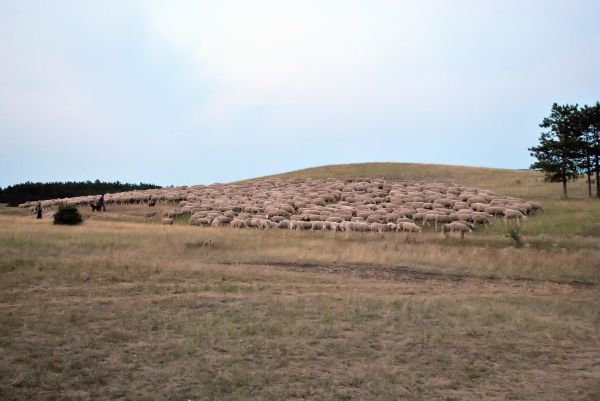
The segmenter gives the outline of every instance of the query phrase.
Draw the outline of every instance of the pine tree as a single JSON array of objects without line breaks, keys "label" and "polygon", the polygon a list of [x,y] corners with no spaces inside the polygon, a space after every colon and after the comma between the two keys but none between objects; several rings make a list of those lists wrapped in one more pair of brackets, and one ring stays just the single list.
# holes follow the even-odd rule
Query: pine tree
[{"label": "pine tree", "polygon": [[588,184],[589,194],[591,198],[591,173],[595,172],[596,190],[596,196],[600,199],[600,102],[598,102],[592,106],[584,106],[581,110],[581,116],[583,123],[582,145],[586,156],[586,162],[588,178]]},{"label": "pine tree", "polygon": [[567,181],[577,178],[580,167],[578,163],[578,151],[581,147],[580,139],[581,131],[581,116],[578,105],[568,105],[560,106],[555,103],[552,107],[550,116],[545,118],[539,127],[547,130],[542,132],[539,139],[539,145],[529,148],[530,154],[538,160],[531,165],[532,169],[544,171],[546,180],[553,182],[562,182],[563,192],[563,197],[567,199]]}]

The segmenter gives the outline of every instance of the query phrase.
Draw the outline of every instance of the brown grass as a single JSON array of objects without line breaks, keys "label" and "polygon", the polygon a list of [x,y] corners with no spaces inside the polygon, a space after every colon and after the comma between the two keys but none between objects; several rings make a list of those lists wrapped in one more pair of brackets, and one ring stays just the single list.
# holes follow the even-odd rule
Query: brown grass
[{"label": "brown grass", "polygon": [[[440,179],[460,179],[467,184],[543,201],[547,210],[524,225],[524,247],[512,248],[502,224],[463,240],[426,232],[415,238],[393,235],[216,229],[141,223],[147,207],[111,207],[105,215],[86,212],[83,226],[62,227],[1,211],[0,220],[0,399],[152,399],[263,400],[281,399],[466,400],[600,400],[600,240],[598,203],[583,198],[562,202],[553,185],[541,183],[538,173],[446,167]],[[438,166],[372,164],[295,173],[301,175],[401,175],[406,178],[442,174]]]},{"label": "brown grass", "polygon": [[[591,265],[571,264],[572,272],[556,263],[547,271],[536,265],[532,248],[517,250],[525,253],[490,270],[506,280],[481,280],[474,266],[452,267],[456,258],[465,263],[475,256],[491,262],[510,256],[509,248],[467,245],[406,243],[399,237],[388,237],[266,232],[87,221],[80,227],[54,227],[45,222],[6,216],[0,218],[0,346],[4,355],[0,364],[0,394],[2,398],[107,399],[312,399],[592,399],[599,394],[600,320],[597,286],[575,286],[545,281],[544,272],[555,279],[597,282]],[[370,264],[373,271],[415,258],[423,264],[433,257],[427,252],[440,252],[457,248],[438,266],[410,266],[412,272],[401,279],[375,275],[367,279],[353,273],[361,266],[351,266],[338,275],[328,265]],[[529,271],[510,267],[509,263],[525,256],[536,266]],[[414,271],[460,272],[468,277],[414,275]],[[513,281],[512,273],[532,277],[539,281]],[[549,250],[548,264],[565,251]],[[275,267],[262,262],[293,262]]]}]

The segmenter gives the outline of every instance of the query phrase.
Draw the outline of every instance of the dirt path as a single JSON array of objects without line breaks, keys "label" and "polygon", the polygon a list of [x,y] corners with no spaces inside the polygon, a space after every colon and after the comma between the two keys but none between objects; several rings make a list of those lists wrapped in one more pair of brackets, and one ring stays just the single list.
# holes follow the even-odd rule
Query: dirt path
[{"label": "dirt path", "polygon": [[475,281],[493,284],[553,284],[581,289],[600,290],[600,284],[596,283],[577,281],[570,281],[548,280],[530,278],[510,277],[506,278],[493,276],[478,276],[466,274],[448,273],[433,271],[434,267],[401,265],[395,266],[349,265],[334,265],[282,262],[262,262],[258,263],[246,262],[212,262],[211,265],[235,266],[242,265],[256,267],[271,267],[286,271],[338,274],[343,274],[365,279],[391,280],[413,282],[435,281],[450,282],[460,282]]}]

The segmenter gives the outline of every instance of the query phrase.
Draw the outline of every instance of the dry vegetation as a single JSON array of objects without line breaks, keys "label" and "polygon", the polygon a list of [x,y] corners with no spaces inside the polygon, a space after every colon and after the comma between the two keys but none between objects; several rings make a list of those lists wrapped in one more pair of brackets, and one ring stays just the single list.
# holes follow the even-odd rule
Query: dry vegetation
[{"label": "dry vegetation", "polygon": [[[269,231],[201,228],[178,225],[143,224],[144,210],[134,206],[111,207],[106,214],[95,214],[80,227],[60,227],[1,211],[0,229],[0,399],[202,399],[217,400],[270,399],[491,400],[596,400],[600,398],[600,204],[581,198],[563,202],[555,185],[543,184],[536,173],[485,169],[447,168],[437,177],[543,202],[546,212],[527,221],[523,248],[512,247],[500,224],[463,241],[427,231],[412,239],[399,234]],[[295,174],[309,178],[321,176],[381,176],[419,179],[440,173],[437,166],[415,166],[380,164],[305,170]],[[583,193],[578,183],[572,194]]]}]

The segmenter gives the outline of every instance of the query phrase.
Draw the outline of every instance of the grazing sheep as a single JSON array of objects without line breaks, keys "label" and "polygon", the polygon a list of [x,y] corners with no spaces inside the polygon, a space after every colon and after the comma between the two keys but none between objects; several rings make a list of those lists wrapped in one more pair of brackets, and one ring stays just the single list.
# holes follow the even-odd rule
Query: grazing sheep
[{"label": "grazing sheep", "polygon": [[375,223],[371,223],[370,228],[371,231],[381,233],[389,231],[391,231],[390,228],[387,224],[385,224],[374,222]]},{"label": "grazing sheep", "polygon": [[401,231],[406,232],[421,232],[422,230],[423,229],[414,223],[408,222],[400,222],[402,223],[398,224],[398,229],[401,229]]},{"label": "grazing sheep", "polygon": [[230,222],[230,226],[234,228],[247,228],[247,224],[244,220],[237,218],[235,219],[234,219]]},{"label": "grazing sheep", "polygon": [[277,223],[281,222],[281,221],[285,220],[285,217],[281,216],[276,215],[278,216],[273,216],[271,219],[272,222]]},{"label": "grazing sheep", "polygon": [[344,226],[345,231],[349,231],[362,232],[370,231],[370,226],[368,223],[362,222],[346,222]]},{"label": "grazing sheep", "polygon": [[[276,227],[285,229],[367,231],[383,232],[396,229],[402,232],[404,223],[422,221],[426,224],[450,224],[455,220],[465,224],[491,224],[495,218],[514,219],[519,223],[529,214],[543,209],[539,203],[518,198],[498,195],[493,192],[451,184],[359,178],[341,180],[333,179],[280,179],[268,178],[249,182],[159,189],[155,190],[133,191],[105,195],[106,205],[148,204],[152,202],[174,205],[174,210],[165,210],[162,217],[172,219],[185,214],[191,215],[189,224],[200,226],[242,226],[264,229]],[[71,198],[47,200],[42,203],[44,209],[52,209],[63,204],[86,205],[95,200],[95,195]],[[26,211],[38,201],[21,204],[20,209]]]},{"label": "grazing sheep", "polygon": [[313,221],[311,226],[311,230],[314,231],[318,231],[316,230],[323,231],[324,229],[324,222],[320,221]]},{"label": "grazing sheep", "polygon": [[343,231],[343,227],[341,223],[333,222],[324,222],[325,228],[327,230],[338,232],[339,231]]},{"label": "grazing sheep", "polygon": [[483,224],[487,230],[487,225],[488,225],[492,224],[492,220],[493,216],[485,212],[474,212],[472,215],[472,220],[474,223]]},{"label": "grazing sheep", "polygon": [[485,208],[484,211],[485,212],[493,216],[502,216],[504,213],[505,208],[501,206],[489,206]]},{"label": "grazing sheep", "polygon": [[165,225],[172,225],[174,222],[175,221],[171,218],[163,218],[162,220],[162,224]]},{"label": "grazing sheep", "polygon": [[250,225],[252,227],[262,229],[270,229],[271,227],[269,220],[261,218],[255,218],[251,220]]},{"label": "grazing sheep", "polygon": [[311,230],[312,228],[312,222],[308,221],[297,221],[299,222],[294,222],[294,228],[298,230]]},{"label": "grazing sheep", "polygon": [[516,220],[517,224],[520,224],[520,220],[526,221],[528,217],[521,212],[517,210],[509,209],[505,209],[504,212],[504,217],[503,219],[506,225],[509,219],[513,219]]},{"label": "grazing sheep", "polygon": [[190,225],[203,226],[210,226],[212,221],[211,219],[207,218],[196,218],[194,219],[190,219],[189,223]]},{"label": "grazing sheep", "polygon": [[489,205],[486,203],[472,203],[470,206],[471,209],[478,212],[485,212],[485,210]]},{"label": "grazing sheep", "polygon": [[456,221],[451,223],[445,224],[442,225],[442,232],[445,233],[451,232],[455,232],[459,233],[461,238],[464,238],[464,235],[472,233],[473,229],[463,222]]},{"label": "grazing sheep", "polygon": [[541,203],[534,201],[528,201],[528,202],[531,206],[533,211],[535,212],[539,211],[543,211],[543,207],[542,207]]},{"label": "grazing sheep", "polygon": [[289,220],[283,220],[278,223],[278,228],[281,229],[291,229],[292,227],[292,222]]}]

